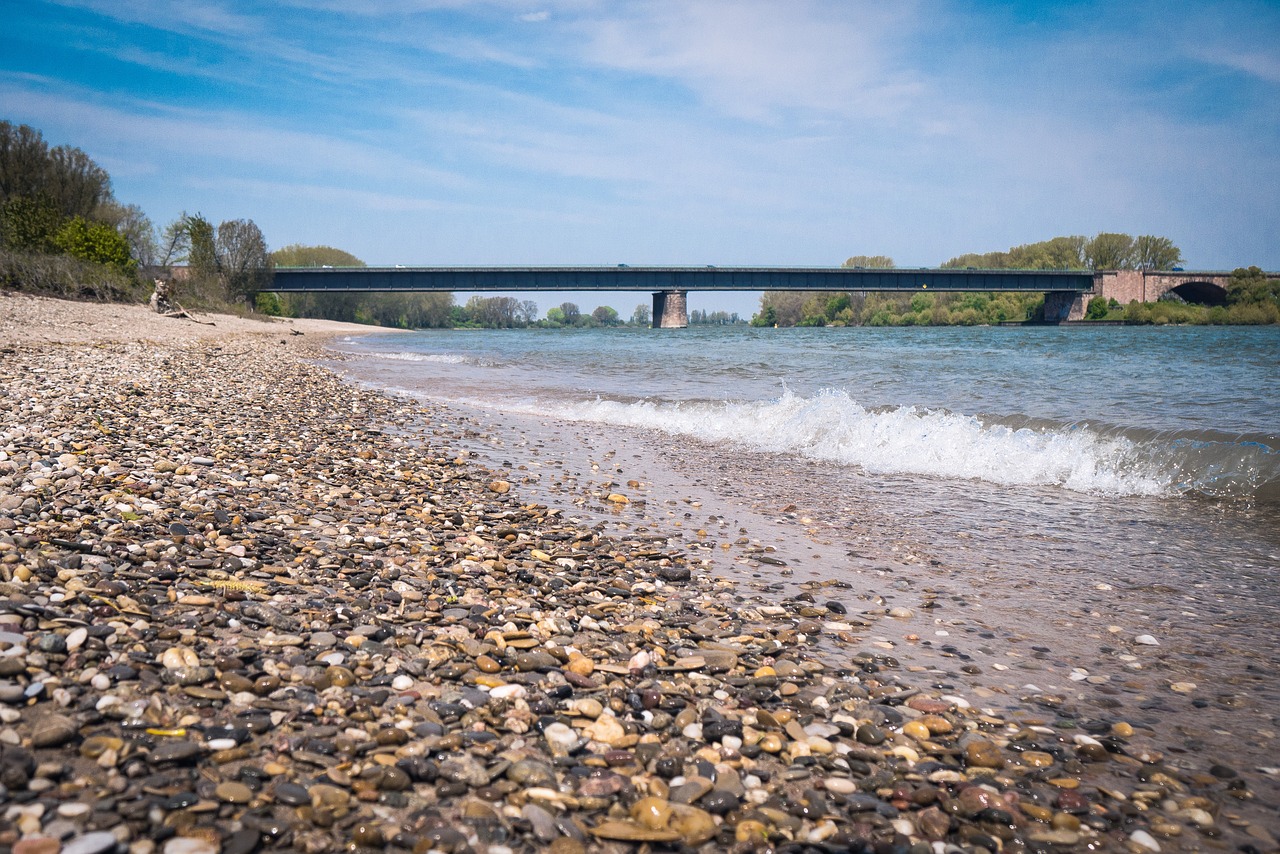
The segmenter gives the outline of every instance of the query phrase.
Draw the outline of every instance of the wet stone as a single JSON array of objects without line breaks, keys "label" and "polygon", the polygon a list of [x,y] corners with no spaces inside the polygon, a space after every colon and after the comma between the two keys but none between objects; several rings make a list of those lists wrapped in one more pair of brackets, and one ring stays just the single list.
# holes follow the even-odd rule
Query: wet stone
[{"label": "wet stone", "polygon": [[53,713],[48,713],[40,716],[34,723],[31,733],[31,743],[33,747],[40,748],[54,747],[67,743],[76,737],[78,733],[78,726],[75,721],[64,715]]}]

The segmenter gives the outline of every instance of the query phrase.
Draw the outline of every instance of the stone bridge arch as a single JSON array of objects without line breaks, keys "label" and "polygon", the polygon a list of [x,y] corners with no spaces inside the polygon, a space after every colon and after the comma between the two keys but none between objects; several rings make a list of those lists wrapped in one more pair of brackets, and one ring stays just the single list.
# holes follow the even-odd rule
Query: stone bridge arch
[{"label": "stone bridge arch", "polygon": [[1190,302],[1212,305],[1226,305],[1227,291],[1232,275],[1224,271],[1160,271],[1120,270],[1115,271],[1100,271],[1095,274],[1093,294],[1085,296],[1082,302],[1086,306],[1090,299],[1098,297],[1115,300],[1123,306],[1131,302],[1154,302],[1171,292]]},{"label": "stone bridge arch", "polygon": [[1227,290],[1231,279],[1230,275],[1195,273],[1162,273],[1145,273],[1146,288],[1148,294],[1147,301],[1156,301],[1168,294],[1173,293],[1188,302],[1210,305],[1225,305],[1227,301]]}]

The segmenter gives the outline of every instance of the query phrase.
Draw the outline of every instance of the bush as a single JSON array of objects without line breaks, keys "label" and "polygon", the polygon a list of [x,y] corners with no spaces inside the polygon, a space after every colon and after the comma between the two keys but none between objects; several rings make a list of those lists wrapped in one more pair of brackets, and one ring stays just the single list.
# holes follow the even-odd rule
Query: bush
[{"label": "bush", "polygon": [[1109,310],[1109,306],[1107,300],[1101,297],[1096,297],[1089,302],[1085,317],[1089,320],[1101,320],[1106,318]]},{"label": "bush", "polygon": [[54,241],[63,221],[61,214],[47,199],[17,196],[8,198],[0,207],[0,247],[17,252],[42,252],[51,253],[59,251]]},{"label": "bush", "polygon": [[284,315],[284,310],[280,299],[277,294],[269,292],[258,292],[255,298],[255,307],[258,312],[268,316],[278,317]]},{"label": "bush", "polygon": [[136,264],[131,257],[127,240],[113,228],[103,223],[89,221],[81,217],[74,217],[63,224],[53,240],[54,245],[63,252],[80,260],[113,268],[125,275],[132,275],[136,270]]},{"label": "bush", "polygon": [[0,287],[30,293],[78,299],[92,299],[100,301],[143,302],[148,292],[133,275],[126,275],[115,269],[65,256],[36,253],[0,251]]}]

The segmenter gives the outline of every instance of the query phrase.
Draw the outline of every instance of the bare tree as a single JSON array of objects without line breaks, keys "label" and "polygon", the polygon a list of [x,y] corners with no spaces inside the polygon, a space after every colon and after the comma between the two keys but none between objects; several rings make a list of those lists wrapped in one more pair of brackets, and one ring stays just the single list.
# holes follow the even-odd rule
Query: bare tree
[{"label": "bare tree", "polygon": [[539,312],[537,303],[532,300],[525,300],[520,303],[519,312],[519,318],[522,324],[527,326],[536,322],[538,318]]},{"label": "bare tree", "polygon": [[250,299],[254,293],[269,285],[271,265],[264,238],[258,226],[249,219],[223,221],[217,228],[215,244],[215,258],[229,296],[236,298]]},{"label": "bare tree", "polygon": [[128,243],[131,257],[145,267],[157,263],[158,249],[152,223],[143,210],[137,204],[123,205],[112,199],[101,204],[95,213],[95,219],[113,227]]}]

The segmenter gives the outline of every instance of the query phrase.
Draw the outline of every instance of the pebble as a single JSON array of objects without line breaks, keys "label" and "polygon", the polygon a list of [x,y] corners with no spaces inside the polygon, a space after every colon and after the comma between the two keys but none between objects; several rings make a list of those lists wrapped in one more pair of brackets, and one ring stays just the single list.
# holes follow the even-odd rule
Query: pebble
[{"label": "pebble", "polygon": [[[1070,661],[1005,695],[1017,714],[985,707],[993,692],[966,695],[964,674],[1012,674],[1032,656],[946,675],[913,673],[898,660],[902,638],[869,636],[870,618],[912,619],[911,608],[858,605],[859,589],[762,594],[716,575],[655,529],[608,535],[520,497],[523,467],[486,471],[460,454],[443,410],[354,387],[270,340],[245,341],[242,355],[201,345],[110,345],[81,360],[47,348],[16,349],[0,361],[0,387],[18,410],[0,430],[0,531],[0,564],[5,596],[0,632],[0,808],[18,831],[0,841],[14,851],[185,853],[291,850],[521,851],[738,850],[1065,850],[1121,844],[1139,853],[1203,834],[1260,838],[1234,826],[1217,799],[1251,773],[1240,761],[1204,761],[1205,780],[1193,779],[1195,752],[1178,752],[1168,765],[1152,745],[1145,707],[1126,708],[1134,723],[1091,717],[1046,685],[1088,686]],[[1161,702],[1213,701],[1215,690],[1171,680]],[[625,515],[640,505],[638,482],[626,496],[613,483],[594,493]],[[780,553],[751,563],[797,568]]]}]

